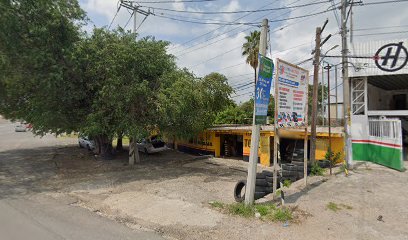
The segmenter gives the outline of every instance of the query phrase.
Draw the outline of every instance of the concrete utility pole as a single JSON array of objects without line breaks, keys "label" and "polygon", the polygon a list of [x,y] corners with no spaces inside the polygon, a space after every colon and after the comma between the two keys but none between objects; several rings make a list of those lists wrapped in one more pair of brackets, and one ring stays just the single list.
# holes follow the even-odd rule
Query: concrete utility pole
[{"label": "concrete utility pole", "polygon": [[336,108],[335,106],[336,112],[336,125],[337,127],[338,117],[338,91],[337,87],[338,89],[337,76],[337,65],[333,66],[335,67],[335,96]]},{"label": "concrete utility pole", "polygon": [[314,66],[313,85],[312,104],[311,125],[311,130],[310,151],[310,160],[313,165],[315,161],[316,143],[316,126],[318,106],[318,88],[319,68],[320,48],[321,38],[321,34],[322,30],[319,26],[318,28],[316,28],[315,46],[314,55]]},{"label": "concrete utility pole", "polygon": [[330,71],[331,67],[329,63],[326,64],[328,65],[324,68],[327,69],[328,87],[328,122],[329,140],[329,159],[328,159],[330,163],[330,175],[332,175],[332,170],[331,155],[332,151],[331,144],[331,110],[330,103],[331,105],[330,97],[331,99],[330,90]]},{"label": "concrete utility pole", "polygon": [[341,0],[341,20],[342,24],[341,28],[342,46],[342,64],[343,86],[343,100],[344,122],[344,151],[347,168],[352,168],[352,160],[351,156],[352,148],[350,140],[350,127],[351,122],[350,115],[350,99],[349,90],[348,67],[348,59],[347,54],[348,56],[347,35],[347,0]]},{"label": "concrete utility pole", "polygon": [[[248,167],[248,172],[246,188],[245,195],[245,205],[252,205],[254,202],[255,187],[256,179],[256,174],[258,158],[258,152],[260,136],[260,125],[255,123],[255,102],[254,100],[253,122],[251,140],[250,155]],[[268,23],[268,19],[264,19],[262,23],[260,39],[259,53],[264,56],[266,55],[267,41],[268,27],[269,29]],[[258,71],[259,69],[260,62],[258,62]],[[256,97],[256,92],[255,95]]]}]

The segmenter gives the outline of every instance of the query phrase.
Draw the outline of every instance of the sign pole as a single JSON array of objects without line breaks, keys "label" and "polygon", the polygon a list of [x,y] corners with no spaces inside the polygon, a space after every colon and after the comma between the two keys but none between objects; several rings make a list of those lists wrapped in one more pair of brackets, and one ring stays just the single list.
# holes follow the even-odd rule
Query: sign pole
[{"label": "sign pole", "polygon": [[[245,195],[245,205],[252,205],[254,202],[255,187],[256,179],[256,174],[258,158],[258,152],[260,136],[260,125],[256,123],[256,99],[259,94],[255,91],[254,107],[253,116],[253,122],[251,140],[250,156],[249,160],[247,181]],[[262,23],[261,33],[260,40],[259,53],[264,56],[266,55],[267,38],[268,28],[268,19],[264,19]],[[258,70],[259,72],[261,62],[259,60],[258,65]],[[257,80],[259,77],[257,75]]]},{"label": "sign pole", "polygon": [[277,59],[276,64],[276,70],[274,86],[275,92],[275,103],[274,110],[275,108],[274,119],[274,148],[273,155],[274,153],[273,160],[273,189],[274,197],[277,189],[277,176],[278,166],[277,162],[278,154],[278,100],[279,102],[278,95],[278,84],[279,78],[278,80],[279,63],[279,59]]}]

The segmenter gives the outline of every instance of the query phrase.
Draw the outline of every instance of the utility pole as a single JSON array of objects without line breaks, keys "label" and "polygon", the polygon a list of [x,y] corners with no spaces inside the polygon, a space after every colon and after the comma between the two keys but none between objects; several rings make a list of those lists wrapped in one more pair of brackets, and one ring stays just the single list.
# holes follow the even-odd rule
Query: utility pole
[{"label": "utility pole", "polygon": [[315,161],[316,143],[316,126],[318,106],[318,89],[319,67],[320,49],[321,39],[321,35],[322,29],[319,27],[317,27],[316,30],[315,44],[314,57],[314,66],[313,85],[312,104],[311,125],[311,130],[310,151],[310,160],[313,165]]},{"label": "utility pole", "polygon": [[347,168],[352,168],[352,162],[351,157],[352,147],[350,141],[350,126],[351,122],[350,115],[350,99],[349,90],[348,67],[348,59],[347,54],[348,56],[347,35],[347,0],[341,0],[341,26],[342,48],[342,65],[343,87],[343,100],[344,122],[344,151]]},{"label": "utility pole", "polygon": [[335,106],[336,112],[336,125],[337,127],[338,119],[338,91],[337,87],[338,89],[337,74],[337,65],[333,66],[335,67],[335,96],[336,108]]},{"label": "utility pole", "polygon": [[[321,97],[321,110],[322,122],[322,126],[325,126],[325,112],[324,95],[324,85],[325,87],[324,78],[324,67],[322,67],[322,83],[321,88],[322,86]],[[322,63],[323,65],[321,66],[324,66],[324,63]]]},{"label": "utility pole", "polygon": [[[248,167],[248,172],[246,188],[245,197],[245,205],[251,205],[254,203],[254,199],[256,179],[256,174],[258,158],[258,152],[260,136],[260,125],[256,124],[255,117],[256,112],[255,106],[255,102],[254,100],[253,122],[251,140],[250,155]],[[266,55],[267,39],[268,27],[269,29],[268,23],[268,19],[264,19],[262,22],[261,32],[260,39],[259,53],[264,56]],[[258,71],[259,69],[260,61],[258,63]],[[256,97],[256,92],[255,95]]]},{"label": "utility pole", "polygon": [[133,17],[133,32],[136,35],[138,27],[137,26],[137,13],[141,13],[140,14],[145,16],[144,20],[143,18],[141,25],[144,22],[147,17],[151,14],[154,14],[150,11],[150,7],[147,11],[140,9],[140,5],[135,1],[125,0],[120,0],[120,6],[123,7],[127,8],[128,10],[132,11]]},{"label": "utility pole", "polygon": [[329,140],[329,153],[330,171],[330,175],[332,175],[332,166],[331,157],[332,152],[331,143],[331,110],[330,103],[331,105],[330,97],[331,99],[330,90],[330,71],[331,67],[329,63],[326,64],[328,65],[324,68],[327,69],[328,88],[328,122]]}]

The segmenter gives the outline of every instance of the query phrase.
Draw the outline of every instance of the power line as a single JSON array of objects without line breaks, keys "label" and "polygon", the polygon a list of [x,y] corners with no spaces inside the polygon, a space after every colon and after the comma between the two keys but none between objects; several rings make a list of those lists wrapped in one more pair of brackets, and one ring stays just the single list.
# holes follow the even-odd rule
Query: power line
[{"label": "power line", "polygon": [[116,12],[108,27],[109,30],[113,22],[117,16],[121,6],[120,4],[119,7],[118,7]]},{"label": "power line", "polygon": [[134,12],[132,12],[124,27],[125,30],[128,25],[134,14]]},{"label": "power line", "polygon": [[396,32],[387,32],[375,33],[363,34],[353,35],[357,37],[362,36],[368,36],[381,35],[396,34],[408,33],[408,31],[400,31]]},{"label": "power line", "polygon": [[154,16],[171,20],[182,22],[198,24],[209,25],[242,25],[257,26],[260,24],[258,23],[241,22],[235,23],[237,22],[220,22],[222,21],[207,22],[193,21],[176,18],[172,17],[168,17],[160,15],[157,15],[153,13],[153,17]]},{"label": "power line", "polygon": [[249,94],[253,94],[253,92],[251,91],[249,92],[244,93],[237,95],[233,96],[230,98],[234,98],[242,96]]},{"label": "power line", "polygon": [[[180,45],[174,47],[168,50],[172,50],[178,48],[180,46],[184,45],[193,41],[207,35],[220,29],[224,27],[225,26],[221,26],[217,28],[206,33],[189,40],[185,42]],[[243,18],[252,14],[253,13],[249,13],[247,14],[235,19],[234,22]],[[262,8],[267,6],[273,3],[273,2],[270,3],[265,5],[260,8]],[[214,37],[210,39],[208,40],[210,40],[214,38]],[[278,0],[273,1],[275,2]],[[236,29],[240,27],[235,28]],[[197,43],[196,45],[198,45]]]},{"label": "power line", "polygon": [[[275,11],[287,9],[292,9],[304,7],[321,4],[329,3],[331,1],[324,1],[320,2],[317,2],[304,4],[292,6],[279,7],[275,8],[267,8],[254,10],[250,10],[230,11],[195,11],[183,10],[179,10],[164,8],[154,7],[150,7],[153,9],[164,11],[173,12],[183,13],[198,14],[230,14],[249,13],[253,13],[269,11]],[[144,7],[148,7],[146,6],[141,6]]]},{"label": "power line", "polygon": [[164,0],[166,1],[137,1],[138,4],[143,3],[141,4],[146,3],[160,4],[163,3],[196,3],[205,2],[209,2],[218,1],[216,0],[186,0],[172,1],[166,0],[168,1]]},{"label": "power line", "polygon": [[[195,51],[206,47],[216,43],[225,39],[229,37],[230,36],[227,36],[223,38],[213,42],[200,47],[193,50],[189,51],[177,56],[178,57],[182,56],[188,53],[194,52]],[[277,28],[273,31],[269,33],[273,33],[284,29],[290,26],[306,20],[306,19],[299,21],[288,24],[282,27]],[[209,39],[210,40],[218,37],[219,36],[226,34],[224,33],[223,33]],[[244,32],[253,28],[255,27],[250,27],[240,32]],[[227,32],[230,32],[239,28],[241,27],[237,27]],[[288,11],[278,16],[278,17],[290,12],[291,11]],[[255,20],[257,20],[263,18],[263,17],[269,15],[267,14]],[[299,0],[296,1],[291,3],[292,4],[301,1]],[[320,7],[311,11],[312,12],[320,8]],[[194,45],[188,48],[187,49],[194,47]],[[196,44],[195,46],[199,45],[200,44]],[[183,51],[178,51],[181,52]]]},{"label": "power line", "polygon": [[380,27],[364,28],[355,29],[352,31],[368,31],[380,29],[386,29],[397,28],[401,28],[408,27],[408,25],[398,25],[396,26],[388,26]]}]

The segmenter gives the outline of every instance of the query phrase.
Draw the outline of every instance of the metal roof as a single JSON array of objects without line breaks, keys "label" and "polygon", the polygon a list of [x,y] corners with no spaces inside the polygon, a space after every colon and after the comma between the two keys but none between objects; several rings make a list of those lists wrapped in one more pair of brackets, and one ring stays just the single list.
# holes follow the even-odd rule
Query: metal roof
[{"label": "metal roof", "polygon": [[369,83],[377,87],[381,88],[385,90],[401,90],[408,89],[408,74],[403,74],[405,75],[382,75],[372,76],[368,77],[368,83]]}]

